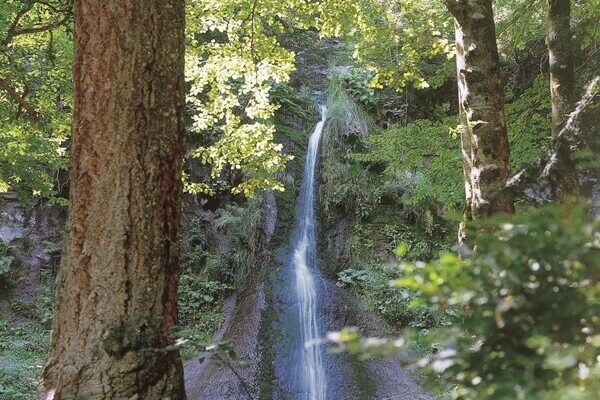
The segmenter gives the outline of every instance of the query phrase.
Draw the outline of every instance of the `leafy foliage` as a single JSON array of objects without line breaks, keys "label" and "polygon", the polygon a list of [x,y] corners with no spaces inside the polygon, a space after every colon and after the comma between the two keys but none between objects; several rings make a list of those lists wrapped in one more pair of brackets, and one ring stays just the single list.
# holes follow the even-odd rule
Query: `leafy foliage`
[{"label": "leafy foliage", "polygon": [[197,320],[201,319],[204,312],[209,311],[213,305],[217,304],[217,300],[221,297],[223,293],[231,290],[231,286],[217,281],[212,281],[205,278],[188,274],[182,274],[180,277],[180,300],[179,315],[180,323],[185,325],[194,324]]},{"label": "leafy foliage", "polygon": [[[454,76],[453,65],[444,58],[452,52],[451,21],[439,0],[276,1],[188,0],[187,44],[188,122],[197,145],[188,154],[211,166],[212,181],[221,188],[193,181],[190,191],[203,192],[232,190],[247,196],[266,187],[280,188],[287,157],[276,139],[276,132],[301,145],[306,137],[280,123],[276,110],[282,105],[301,115],[311,97],[306,88],[300,105],[288,83],[297,54],[286,48],[283,38],[300,29],[317,28],[320,36],[349,38],[357,65],[337,69],[328,96],[330,115],[325,138],[320,196],[326,215],[348,215],[354,224],[348,242],[352,266],[338,273],[338,284],[356,292],[368,306],[396,326],[410,326],[425,334],[431,326],[443,325],[442,332],[427,335],[443,349],[422,362],[461,384],[457,397],[482,398],[587,399],[598,390],[599,370],[593,358],[598,352],[598,318],[591,309],[598,306],[597,264],[598,240],[582,222],[561,223],[538,211],[479,239],[478,251],[462,261],[450,254],[431,264],[418,263],[403,272],[390,263],[394,251],[406,261],[432,258],[445,244],[449,228],[438,216],[462,202],[462,174],[458,141],[449,133],[457,121],[445,116],[450,106],[426,105],[437,110],[431,120],[409,109],[408,94],[395,91],[408,86],[438,88]],[[22,202],[32,204],[41,196],[55,200],[57,170],[66,169],[71,97],[70,75],[72,52],[70,0],[7,0],[0,5],[0,191],[14,190]],[[227,292],[242,287],[256,258],[260,228],[260,208],[255,198],[244,205],[229,205],[218,208],[214,228],[228,238],[225,245],[209,243],[201,219],[184,256],[179,291],[182,336],[190,339],[187,356],[201,348],[221,321],[220,304]],[[507,107],[513,168],[518,169],[529,163],[548,146],[550,105],[546,78],[538,77],[531,88],[509,94]],[[36,325],[32,335],[0,319],[0,334],[9,341],[1,343],[0,397],[31,398],[48,331]],[[496,1],[502,56],[509,56],[546,36],[544,1]],[[599,0],[574,0],[573,29],[588,67],[597,48]],[[46,326],[52,313],[51,287],[33,304],[14,301],[14,308]],[[13,261],[0,246],[0,279]],[[35,355],[23,365],[14,360],[12,351]],[[445,326],[450,318],[463,319],[465,325]],[[340,340],[349,344],[358,337],[351,332]],[[386,129],[376,127],[373,121],[391,123]],[[286,203],[293,205],[293,191],[289,191]],[[388,285],[391,279],[405,286],[399,288]],[[366,340],[357,350],[372,346]]]},{"label": "leafy foliage", "polygon": [[243,206],[231,204],[217,211],[217,216],[214,220],[212,229],[217,229],[221,243],[209,243],[208,234],[204,231],[206,227],[205,223],[199,219],[194,221],[194,229],[188,233],[187,243],[183,252],[181,264],[184,275],[189,273],[191,281],[186,283],[200,287],[207,284],[207,296],[214,297],[215,292],[242,288],[253,264],[257,252],[261,218],[261,199],[257,196],[252,198]]},{"label": "leafy foliage", "polygon": [[[356,136],[363,139],[369,132],[369,128],[373,128],[373,123],[369,115],[365,113],[359,102],[369,102],[369,98],[375,97],[375,92],[364,85],[369,76],[360,78],[361,73],[353,69],[338,69],[333,75],[327,91],[328,119],[327,134],[336,137],[340,136],[344,138],[351,136]],[[360,98],[364,96],[364,100]]]},{"label": "leafy foliage", "polygon": [[510,0],[503,0],[494,2],[494,13],[497,17],[497,34],[499,38],[499,46],[505,51],[523,50],[532,40],[537,40],[544,37],[547,31],[547,26],[546,17],[547,11],[544,0],[529,0],[521,2],[517,2]]},{"label": "leafy foliage", "polygon": [[399,89],[409,84],[422,88],[429,86],[420,68],[421,63],[437,55],[451,52],[452,47],[447,36],[450,32],[451,22],[440,2],[436,0],[420,1],[412,0],[399,2],[391,0],[376,2],[366,0],[356,1],[331,0],[322,2],[319,16],[321,20],[318,24],[321,34],[328,36],[342,36],[351,37],[355,42],[353,58],[374,74],[370,85],[380,88],[385,85]]},{"label": "leafy foliage", "polygon": [[[534,41],[544,40],[548,32],[547,13],[547,2],[540,0],[515,1],[511,0],[499,0],[494,2],[495,14],[497,18],[497,35],[499,39],[499,46],[502,52],[507,54],[524,49]],[[581,48],[586,48],[597,39],[600,27],[592,21],[597,21],[600,2],[596,0],[571,0],[572,27],[578,44]]]},{"label": "leafy foliage", "polygon": [[[317,28],[323,37],[351,36],[356,42],[354,55],[371,73],[367,77],[371,86],[381,86],[382,81],[399,88],[411,83],[419,87],[428,86],[418,68],[421,61],[450,50],[449,42],[440,28],[448,32],[451,23],[436,1],[381,2],[328,0],[321,2],[305,2],[296,0],[260,2],[254,0],[238,1],[228,0],[218,2],[194,1],[188,2],[188,36],[187,79],[191,87],[188,97],[193,131],[206,137],[205,143],[192,152],[193,156],[212,166],[212,177],[218,177],[225,170],[240,170],[243,181],[233,188],[233,192],[251,195],[255,189],[271,187],[280,190],[284,187],[274,178],[289,158],[281,154],[281,145],[274,143],[274,127],[271,120],[277,107],[271,97],[274,88],[288,80],[294,66],[294,54],[282,45],[282,35],[295,29]],[[358,93],[363,101],[371,101],[371,88]],[[190,185],[191,190],[209,192],[210,188],[201,184]]]},{"label": "leafy foliage", "polygon": [[517,171],[531,164],[535,158],[544,154],[551,142],[550,117],[551,108],[548,77],[538,76],[532,87],[526,90],[515,99],[506,105],[507,124],[511,153],[511,165],[513,170]]},{"label": "leafy foliage", "polygon": [[325,212],[338,208],[347,214],[367,218],[372,214],[380,200],[380,193],[375,187],[376,177],[363,169],[349,158],[350,153],[362,149],[369,130],[373,126],[372,122],[353,97],[346,90],[343,80],[340,76],[331,82],[328,91],[328,121],[325,127],[322,149],[322,156],[327,162],[322,163],[320,174],[323,183],[319,191],[320,201]]},{"label": "leafy foliage", "polygon": [[347,287],[357,294],[368,308],[382,316],[385,320],[397,329],[405,327],[417,327],[421,329],[426,329],[437,326],[439,322],[433,309],[429,307],[410,308],[409,305],[414,295],[413,290],[405,288],[396,288],[389,284],[391,280],[399,278],[403,273],[397,268],[374,265],[367,266],[362,269],[346,269],[338,273],[337,285],[341,287]]},{"label": "leafy foliage", "polygon": [[468,255],[462,260],[452,253],[444,254],[437,263],[405,265],[407,276],[396,281],[397,286],[417,289],[421,294],[416,304],[428,304],[442,311],[457,305],[462,309],[462,323],[443,332],[442,350],[421,361],[420,365],[431,368],[458,385],[454,398],[467,399],[497,399],[516,398],[539,399],[592,399],[598,397],[600,369],[596,359],[600,345],[600,320],[596,312],[600,304],[600,237],[581,211],[567,222],[560,212],[544,209],[514,217],[509,221],[495,221],[497,232],[477,237],[477,251]]},{"label": "leafy foliage", "polygon": [[221,279],[234,285],[238,289],[243,287],[255,261],[258,250],[261,218],[261,199],[257,196],[249,200],[246,207],[231,205],[221,210],[216,222],[216,226],[224,230],[229,238],[229,247],[207,259],[207,269],[218,273]]},{"label": "leafy foliage", "polygon": [[22,204],[32,204],[39,196],[56,200],[55,195],[55,175],[59,169],[66,166],[66,159],[60,148],[60,140],[41,133],[26,122],[11,123],[9,120],[0,132],[0,164],[2,168],[0,174],[0,188],[4,191],[11,189],[15,191]]},{"label": "leafy foliage", "polygon": [[393,208],[393,207],[379,207],[377,214],[371,220],[355,223],[348,238],[348,243],[351,260],[358,265],[365,263],[386,263],[398,256],[399,246],[402,246],[402,259],[407,260],[429,260],[437,256],[440,251],[449,249],[448,237],[451,233],[443,220],[433,220],[431,215],[425,212],[422,220],[408,221],[415,215],[408,215]]},{"label": "leafy foliage", "polygon": [[70,77],[72,53],[71,31],[69,23],[70,13],[70,2],[65,0],[37,1],[21,1],[7,0],[0,5],[0,146],[0,191],[14,190],[22,201],[30,204],[40,197],[55,198],[56,181],[55,176],[58,170],[67,166],[63,143],[69,134],[71,91]]},{"label": "leafy foliage", "polygon": [[419,120],[402,127],[392,127],[369,137],[370,150],[361,154],[354,154],[353,158],[360,162],[386,165],[383,173],[389,185],[397,185],[402,193],[402,202],[410,205],[428,201],[437,201],[451,209],[461,202],[463,198],[462,170],[458,139],[451,134],[451,129],[456,126],[456,120],[452,118],[447,118],[440,122],[425,120]]},{"label": "leafy foliage", "polygon": [[192,128],[197,134],[213,129],[207,145],[200,147],[192,154],[203,162],[211,165],[213,177],[219,176],[225,167],[241,171],[244,176],[243,182],[233,188],[234,193],[244,193],[247,197],[257,189],[273,187],[282,190],[282,186],[274,179],[274,174],[281,171],[289,158],[281,154],[281,145],[274,143],[274,126],[270,121],[277,107],[268,99],[274,85],[287,81],[293,68],[293,54],[281,47],[274,33],[283,31],[283,23],[276,18],[285,10],[275,1],[271,7],[257,7],[257,1],[222,1],[216,2],[192,1],[187,3],[189,20],[187,27],[189,40],[186,75],[191,87],[187,100],[192,111]]},{"label": "leafy foliage", "polygon": [[211,243],[203,220],[195,218],[184,243],[181,262],[182,270],[178,287],[179,307],[179,336],[185,339],[185,345],[182,349],[182,356],[187,359],[195,355],[208,343],[212,342],[212,336],[222,320],[221,307],[225,298],[235,290],[241,290],[256,260],[261,218],[261,198],[257,196],[249,199],[242,205],[231,204],[217,211],[217,217],[213,220],[211,229],[216,229],[222,243]]},{"label": "leafy foliage", "polygon": [[180,328],[177,335],[187,340],[182,349],[182,358],[188,359],[197,354],[202,345],[211,342],[213,333],[222,320],[221,309],[222,299],[225,294],[230,292],[231,286],[222,282],[210,280],[202,274],[187,272],[180,276],[178,291],[178,317]]}]

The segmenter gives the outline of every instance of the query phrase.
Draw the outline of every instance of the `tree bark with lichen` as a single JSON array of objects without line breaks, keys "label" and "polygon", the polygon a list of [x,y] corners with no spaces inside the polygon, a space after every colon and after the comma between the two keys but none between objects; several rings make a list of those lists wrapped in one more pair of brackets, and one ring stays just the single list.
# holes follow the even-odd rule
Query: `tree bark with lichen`
[{"label": "tree bark with lichen", "polygon": [[577,169],[571,157],[572,140],[566,135],[558,137],[575,105],[574,94],[575,81],[570,24],[570,0],[548,0],[548,15],[549,29],[548,40],[551,100],[552,104],[552,135],[557,142],[556,147],[557,164],[552,186],[553,194],[556,200],[564,202],[570,202],[575,200],[579,194]]},{"label": "tree bark with lichen", "polygon": [[172,338],[172,330],[175,323],[178,264],[178,234],[184,135],[183,107],[184,103],[184,0],[97,1],[93,0],[76,0],[74,6],[75,27],[74,96],[70,208],[63,256],[57,279],[57,293],[49,359],[43,370],[40,398],[57,400],[71,398],[113,399],[120,398],[161,399],[184,399],[182,364]]},{"label": "tree bark with lichen", "polygon": [[[500,75],[499,59],[497,47],[491,0],[447,0],[446,7],[454,18],[455,26],[459,113],[459,126],[465,182],[466,205],[465,212],[465,219],[482,219],[495,213],[514,212],[513,198],[511,193],[502,191],[510,172],[509,145],[505,120],[503,87]],[[465,242],[465,231],[461,229],[459,235],[459,242]]]}]

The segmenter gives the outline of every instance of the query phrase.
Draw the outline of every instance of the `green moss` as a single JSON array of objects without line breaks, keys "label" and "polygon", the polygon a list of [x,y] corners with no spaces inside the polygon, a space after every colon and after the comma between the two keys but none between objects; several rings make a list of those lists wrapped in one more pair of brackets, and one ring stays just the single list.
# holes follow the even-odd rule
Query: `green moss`
[{"label": "green moss", "polygon": [[259,390],[259,396],[258,400],[271,400],[273,397],[273,384],[275,377],[274,365],[275,355],[272,350],[272,324],[277,318],[277,314],[273,307],[273,296],[270,285],[265,285],[265,292],[266,304],[270,305],[263,311],[262,320],[259,336],[259,341],[261,349],[261,363],[257,375],[257,379]]},{"label": "green moss", "polygon": [[159,317],[149,313],[127,316],[122,317],[114,326],[109,329],[107,334],[102,343],[104,349],[107,353],[117,357],[122,355],[129,351],[135,351],[145,349],[152,349],[158,344],[160,337],[164,334],[160,328],[161,325]]},{"label": "green moss", "polygon": [[370,398],[378,391],[375,383],[371,377],[370,371],[365,367],[365,363],[356,357],[349,357],[348,364],[351,378],[357,389],[352,400],[360,400]]},{"label": "green moss", "polygon": [[283,245],[287,244],[291,236],[295,218],[297,187],[291,185],[284,191],[275,193],[278,214],[277,218],[276,231],[274,237],[274,245]]},{"label": "green moss", "polygon": [[13,324],[4,318],[0,318],[0,361],[0,400],[29,400],[36,397],[38,381],[42,366],[46,359],[48,349],[50,332],[38,323],[32,322]]},{"label": "green moss", "polygon": [[199,312],[193,323],[183,326],[177,331],[176,336],[188,341],[181,347],[180,353],[183,360],[188,360],[198,355],[204,346],[212,342],[214,333],[223,319],[222,308],[222,302],[217,302],[209,308]]}]

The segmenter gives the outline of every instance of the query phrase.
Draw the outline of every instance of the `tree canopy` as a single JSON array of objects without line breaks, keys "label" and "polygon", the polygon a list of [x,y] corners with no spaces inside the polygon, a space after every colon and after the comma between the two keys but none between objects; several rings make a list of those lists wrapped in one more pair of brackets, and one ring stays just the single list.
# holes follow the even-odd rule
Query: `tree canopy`
[{"label": "tree canopy", "polygon": [[[438,87],[453,78],[447,67],[440,68],[445,56],[452,56],[454,48],[451,17],[441,0],[417,1],[371,0],[306,2],[294,0],[279,2],[249,0],[245,1],[191,1],[187,3],[186,78],[189,88],[187,96],[188,128],[197,138],[188,155],[211,165],[213,177],[218,178],[224,169],[237,176],[232,188],[234,192],[250,194],[256,189],[271,187],[283,189],[278,179],[289,157],[282,154],[280,144],[276,143],[273,116],[279,105],[273,98],[274,89],[288,82],[298,55],[286,48],[285,39],[298,30],[313,29],[322,37],[343,37],[352,45],[354,58],[370,75],[369,86],[373,88],[391,87],[401,91],[407,84],[417,87]],[[67,167],[66,149],[68,145],[71,93],[70,74],[72,51],[71,3],[67,0],[41,1],[10,1],[3,2],[0,10],[2,77],[0,83],[3,150],[1,188],[15,190],[23,198],[54,197],[66,181],[56,172]],[[516,2],[507,0],[494,2],[500,52],[507,56],[524,49],[529,39],[543,37],[548,28],[546,18],[538,18],[546,6],[542,0]],[[596,0],[574,2],[572,20],[578,55],[586,51],[596,36],[599,27],[594,22]],[[209,182],[190,182],[188,190],[212,192]]]}]

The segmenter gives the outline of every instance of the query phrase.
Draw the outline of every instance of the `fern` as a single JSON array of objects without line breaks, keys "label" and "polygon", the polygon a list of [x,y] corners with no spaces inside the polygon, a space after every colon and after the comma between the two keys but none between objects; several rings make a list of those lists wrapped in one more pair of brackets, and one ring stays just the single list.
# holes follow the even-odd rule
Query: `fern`
[{"label": "fern", "polygon": [[386,189],[396,193],[401,192],[402,202],[408,205],[415,205],[423,202],[432,201],[438,202],[449,208],[454,208],[463,201],[462,167],[458,140],[449,133],[452,127],[456,126],[456,118],[450,117],[439,122],[427,120],[419,120],[402,127],[394,126],[369,137],[369,148],[367,152],[351,154],[351,158],[358,162],[385,165],[383,172],[386,183]]}]

